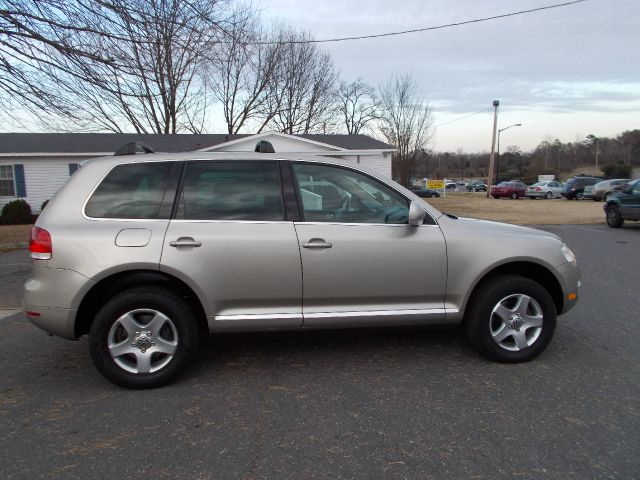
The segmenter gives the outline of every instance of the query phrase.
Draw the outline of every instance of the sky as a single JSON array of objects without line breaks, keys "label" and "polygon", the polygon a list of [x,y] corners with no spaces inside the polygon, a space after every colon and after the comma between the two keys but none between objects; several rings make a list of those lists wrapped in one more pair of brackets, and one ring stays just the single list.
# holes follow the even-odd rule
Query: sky
[{"label": "sky", "polygon": [[[583,3],[491,21],[393,37],[322,44],[333,58],[342,78],[348,82],[360,78],[374,87],[384,84],[395,74],[410,73],[419,85],[423,99],[431,105],[436,127],[432,149],[439,151],[490,151],[493,122],[492,100],[499,99],[498,129],[522,123],[501,133],[501,150],[513,144],[528,152],[544,140],[581,141],[589,134],[612,137],[626,130],[640,128],[640,0],[588,0]],[[317,39],[374,34],[434,26],[556,4],[564,0],[318,0],[255,0],[263,20],[284,22],[308,31]]]}]

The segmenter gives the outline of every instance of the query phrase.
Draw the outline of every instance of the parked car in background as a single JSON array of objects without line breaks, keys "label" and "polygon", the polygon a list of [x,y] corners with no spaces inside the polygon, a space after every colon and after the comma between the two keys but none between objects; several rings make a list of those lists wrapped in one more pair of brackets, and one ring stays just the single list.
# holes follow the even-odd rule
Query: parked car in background
[{"label": "parked car in background", "polygon": [[[87,345],[96,368],[113,383],[134,388],[163,386],[189,367],[202,335],[211,333],[443,324],[460,323],[474,348],[490,359],[509,363],[529,361],[544,351],[553,336],[557,317],[568,311],[578,302],[580,271],[574,255],[557,235],[531,228],[445,215],[397,183],[340,160],[294,154],[197,152],[178,154],[119,155],[86,161],[43,211],[32,230],[30,249],[33,269],[24,286],[24,315],[45,331],[71,340],[89,334]],[[66,360],[43,351],[56,369]]]},{"label": "parked car in background", "polygon": [[486,192],[487,188],[486,184],[480,181],[472,181],[467,185],[466,190],[472,192],[476,192],[481,191]]},{"label": "parked car in background", "polygon": [[607,201],[609,196],[617,191],[621,191],[625,185],[631,181],[630,179],[612,179],[601,181],[593,185],[589,185],[585,187],[583,194],[583,199],[590,199],[596,201]]},{"label": "parked car in background", "polygon": [[450,181],[446,181],[445,186],[446,189],[456,189],[457,187],[457,186],[456,182]]},{"label": "parked car in background", "polygon": [[585,187],[595,184],[602,180],[601,178],[581,176],[576,176],[568,180],[564,185],[562,191],[562,196],[569,200],[576,199],[581,200],[584,195],[584,191]]},{"label": "parked car in background", "polygon": [[546,180],[544,181],[540,181],[528,187],[526,193],[526,197],[534,199],[537,198],[549,199],[554,198],[561,198],[562,186],[560,182],[554,181],[550,181]]},{"label": "parked car in background", "polygon": [[436,190],[434,190],[418,186],[413,186],[409,188],[411,192],[422,198],[440,197],[440,193]]},{"label": "parked car in background", "polygon": [[622,226],[625,220],[629,220],[636,221],[640,220],[640,180],[636,180],[627,185],[625,189],[621,191],[609,196],[606,204],[604,207],[607,224],[613,228],[618,228]]},{"label": "parked car in background", "polygon": [[490,193],[493,197],[497,199],[503,197],[507,197],[512,199],[516,199],[525,197],[527,186],[523,183],[519,181],[510,181],[508,182],[502,182],[497,185],[492,187]]}]

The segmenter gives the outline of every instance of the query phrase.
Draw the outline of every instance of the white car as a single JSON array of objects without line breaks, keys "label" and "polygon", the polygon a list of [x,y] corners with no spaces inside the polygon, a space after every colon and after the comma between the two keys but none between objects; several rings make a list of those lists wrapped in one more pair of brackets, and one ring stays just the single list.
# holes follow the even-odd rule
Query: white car
[{"label": "white car", "polygon": [[537,198],[549,199],[554,198],[561,198],[562,187],[562,183],[557,181],[553,181],[545,180],[536,183],[528,187],[525,194],[526,197],[534,199]]}]

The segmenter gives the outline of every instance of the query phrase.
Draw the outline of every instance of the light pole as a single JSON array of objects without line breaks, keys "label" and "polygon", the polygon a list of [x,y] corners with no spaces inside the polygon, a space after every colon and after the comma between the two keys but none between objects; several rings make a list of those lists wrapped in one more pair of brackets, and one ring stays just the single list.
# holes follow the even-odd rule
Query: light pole
[{"label": "light pole", "polygon": [[496,184],[500,183],[499,176],[499,166],[500,144],[500,133],[503,131],[508,129],[512,127],[518,127],[523,125],[520,123],[516,123],[518,124],[513,124],[506,127],[498,130],[497,139],[497,143],[496,174]]}]

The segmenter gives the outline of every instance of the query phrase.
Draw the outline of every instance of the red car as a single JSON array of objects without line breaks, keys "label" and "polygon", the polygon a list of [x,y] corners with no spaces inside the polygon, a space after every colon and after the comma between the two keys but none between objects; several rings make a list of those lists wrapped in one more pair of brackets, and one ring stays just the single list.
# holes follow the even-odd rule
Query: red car
[{"label": "red car", "polygon": [[526,197],[525,196],[527,185],[519,181],[511,181],[509,182],[502,182],[497,185],[492,187],[490,193],[493,197],[497,199],[501,197],[508,197],[514,199]]}]

